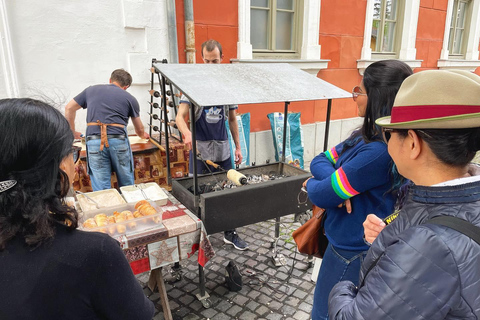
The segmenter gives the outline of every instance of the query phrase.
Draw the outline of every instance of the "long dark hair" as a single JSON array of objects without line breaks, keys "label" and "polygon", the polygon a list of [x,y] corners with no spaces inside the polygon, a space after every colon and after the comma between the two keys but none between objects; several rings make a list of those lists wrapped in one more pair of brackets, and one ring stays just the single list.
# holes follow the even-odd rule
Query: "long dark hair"
[{"label": "long dark hair", "polygon": [[397,60],[382,60],[373,63],[365,69],[363,79],[363,84],[366,90],[367,97],[367,103],[364,120],[362,127],[355,131],[345,142],[344,151],[349,148],[357,144],[362,138],[366,143],[382,140],[381,128],[374,123],[378,118],[391,115],[391,110],[397,93],[403,81],[409,76],[413,74],[412,69],[404,62]]},{"label": "long dark hair", "polygon": [[[367,103],[363,125],[358,130],[354,131],[344,143],[342,153],[359,143],[362,139],[367,143],[378,141],[383,141],[381,129],[375,122],[379,117],[390,116],[396,95],[401,85],[406,78],[414,73],[412,69],[404,62],[397,60],[382,60],[373,63],[365,69],[363,79],[363,84],[366,90],[367,98]],[[399,173],[393,161],[390,169],[392,180],[392,186],[389,192],[394,193],[401,187],[404,182],[404,178]]]},{"label": "long dark hair", "polygon": [[78,215],[75,209],[69,207],[62,201],[69,189],[70,183],[67,174],[60,169],[60,163],[72,151],[73,135],[67,121],[63,115],[53,107],[41,101],[30,99],[1,99],[0,104],[0,149],[2,153],[0,160],[0,181],[14,180],[18,183],[12,188],[0,193],[0,250],[4,250],[8,241],[17,236],[23,238],[26,244],[34,248],[54,236],[55,230],[54,224],[59,222],[74,230],[78,223]]}]

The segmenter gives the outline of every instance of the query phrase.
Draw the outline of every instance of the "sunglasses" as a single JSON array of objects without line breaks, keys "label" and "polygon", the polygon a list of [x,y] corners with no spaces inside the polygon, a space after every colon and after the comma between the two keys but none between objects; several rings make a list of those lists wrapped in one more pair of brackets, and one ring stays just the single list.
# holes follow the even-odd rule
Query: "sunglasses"
[{"label": "sunglasses", "polygon": [[366,96],[367,94],[362,92],[362,90],[359,86],[355,86],[352,90],[352,97],[354,101],[359,97],[357,96],[364,95]]},{"label": "sunglasses", "polygon": [[[391,137],[391,133],[394,132],[408,131],[408,129],[398,129],[386,128],[382,128],[383,138],[384,140],[387,144]],[[418,133],[422,134],[418,136],[420,136],[420,138],[425,139],[425,136],[431,139],[432,137],[431,135],[424,131],[419,129],[416,129],[412,131],[414,131],[418,134]]]},{"label": "sunglasses", "polygon": [[75,163],[78,161],[80,157],[81,147],[76,146],[72,146],[72,151],[74,164]]},{"label": "sunglasses", "polygon": [[388,128],[383,127],[382,129],[383,137],[384,141],[388,144],[389,141],[391,137],[391,133],[393,132],[397,132],[400,130],[396,129]]}]

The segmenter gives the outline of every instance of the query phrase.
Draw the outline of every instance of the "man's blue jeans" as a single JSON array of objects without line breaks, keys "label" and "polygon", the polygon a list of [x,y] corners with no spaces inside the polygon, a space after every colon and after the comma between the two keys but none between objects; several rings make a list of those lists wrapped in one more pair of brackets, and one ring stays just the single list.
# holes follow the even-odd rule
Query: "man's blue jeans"
[{"label": "man's blue jeans", "polygon": [[100,152],[100,139],[90,140],[86,141],[87,149],[87,158],[90,177],[92,185],[93,191],[108,189],[112,188],[111,183],[111,175],[112,169],[116,174],[119,188],[120,186],[134,185],[134,177],[132,160],[133,156],[127,139],[110,138],[108,139],[109,147],[105,147]]},{"label": "man's blue jeans", "polygon": [[329,244],[323,258],[315,288],[312,315],[312,320],[323,320],[328,319],[328,297],[334,285],[341,281],[349,280],[357,285],[359,280],[359,274],[361,265],[366,254],[366,251],[350,251],[337,248]]}]

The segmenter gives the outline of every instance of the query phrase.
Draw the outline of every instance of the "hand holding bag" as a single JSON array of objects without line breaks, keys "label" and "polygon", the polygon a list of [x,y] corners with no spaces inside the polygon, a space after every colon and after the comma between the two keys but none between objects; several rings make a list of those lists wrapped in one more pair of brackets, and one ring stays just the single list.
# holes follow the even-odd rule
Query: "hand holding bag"
[{"label": "hand holding bag", "polygon": [[324,220],[326,216],[325,209],[313,205],[312,212],[312,217],[304,224],[292,233],[292,236],[297,245],[299,252],[305,254],[311,255],[322,259],[328,244],[328,240],[324,232]]}]

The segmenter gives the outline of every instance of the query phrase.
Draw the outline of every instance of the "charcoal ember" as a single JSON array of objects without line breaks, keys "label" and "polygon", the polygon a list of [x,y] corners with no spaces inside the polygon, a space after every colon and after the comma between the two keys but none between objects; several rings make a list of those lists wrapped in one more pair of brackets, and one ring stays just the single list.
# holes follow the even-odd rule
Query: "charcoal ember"
[{"label": "charcoal ember", "polygon": [[[214,191],[215,191],[214,188],[216,186],[213,186],[209,183],[205,184],[201,184],[198,186],[199,194],[208,193]],[[192,186],[187,189],[192,193],[194,193],[193,190],[193,186]]]},{"label": "charcoal ember", "polygon": [[[219,181],[213,185],[211,183],[203,184],[199,184],[199,194],[205,193],[221,191],[225,189],[233,189],[242,186],[238,186],[233,182],[227,179],[228,180]],[[247,181],[247,185],[252,184],[257,184],[272,180],[276,180],[286,178],[287,176],[283,174],[279,174],[274,171],[272,171],[267,174],[260,174],[256,175],[254,174],[245,174]],[[193,193],[193,186],[187,189]]]}]

